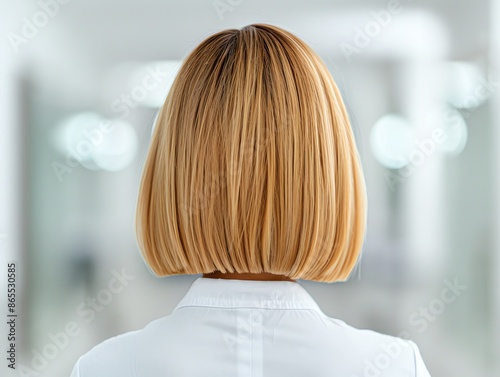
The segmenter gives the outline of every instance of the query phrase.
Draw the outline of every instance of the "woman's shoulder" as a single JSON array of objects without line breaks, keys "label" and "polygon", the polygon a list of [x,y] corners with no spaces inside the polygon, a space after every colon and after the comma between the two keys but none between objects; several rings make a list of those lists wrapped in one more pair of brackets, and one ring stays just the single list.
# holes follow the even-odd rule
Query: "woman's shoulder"
[{"label": "woman's shoulder", "polygon": [[77,361],[74,366],[70,377],[84,377],[117,376],[124,377],[133,376],[134,360],[135,349],[140,339],[147,335],[157,332],[158,327],[168,322],[169,315],[150,321],[147,325],[140,329],[127,332],[111,337],[99,343],[81,356]]},{"label": "woman's shoulder", "polygon": [[322,314],[321,318],[326,327],[331,330],[336,336],[340,336],[343,349],[346,355],[357,355],[357,361],[361,360],[362,369],[358,372],[364,376],[378,375],[397,376],[404,375],[422,377],[431,377],[424,363],[417,344],[406,336],[406,334],[399,336],[390,335],[369,329],[355,327],[339,319],[333,318]]},{"label": "woman's shoulder", "polygon": [[132,357],[136,340],[142,329],[128,332],[106,339],[92,348],[78,359],[72,371],[71,377],[80,377],[119,376],[127,377],[133,375],[133,369]]}]

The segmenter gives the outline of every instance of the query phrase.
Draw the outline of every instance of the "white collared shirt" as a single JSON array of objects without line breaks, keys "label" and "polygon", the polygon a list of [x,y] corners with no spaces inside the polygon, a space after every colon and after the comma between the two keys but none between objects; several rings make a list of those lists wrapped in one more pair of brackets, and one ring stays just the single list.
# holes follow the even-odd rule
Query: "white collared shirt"
[{"label": "white collared shirt", "polygon": [[282,377],[430,377],[415,343],[369,330],[356,329],[339,320],[326,316],[315,301],[300,283],[289,281],[265,281],[205,278],[199,277],[193,282],[188,291],[170,315],[151,322],[143,329],[126,333],[109,339],[99,344],[81,357],[75,365],[71,377]]}]

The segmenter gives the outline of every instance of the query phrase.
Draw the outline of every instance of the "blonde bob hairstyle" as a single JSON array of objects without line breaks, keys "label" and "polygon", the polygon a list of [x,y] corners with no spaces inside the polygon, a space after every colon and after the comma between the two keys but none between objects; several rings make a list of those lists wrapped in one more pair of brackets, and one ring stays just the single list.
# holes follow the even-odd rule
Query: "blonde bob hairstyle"
[{"label": "blonde bob hairstyle", "polygon": [[346,281],[356,265],[364,242],[366,222],[366,190],[361,164],[347,113],[337,86],[322,60],[304,41],[281,28],[265,24],[252,24],[239,29],[224,30],[205,39],[189,55],[183,63],[159,113],[146,159],[138,195],[136,226],[138,244],[145,260],[156,276],[218,272],[226,273],[271,273],[299,279],[323,282]]}]

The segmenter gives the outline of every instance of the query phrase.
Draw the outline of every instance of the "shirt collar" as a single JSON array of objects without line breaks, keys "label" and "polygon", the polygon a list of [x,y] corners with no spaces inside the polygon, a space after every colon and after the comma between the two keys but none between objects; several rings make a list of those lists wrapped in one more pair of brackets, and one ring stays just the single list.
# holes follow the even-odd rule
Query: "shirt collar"
[{"label": "shirt collar", "polygon": [[174,311],[182,307],[191,306],[217,307],[224,308],[238,308],[245,307],[279,309],[310,309],[322,313],[319,306],[302,285],[297,282],[287,281],[268,281],[223,279],[198,277],[191,285],[188,291],[175,308]]}]

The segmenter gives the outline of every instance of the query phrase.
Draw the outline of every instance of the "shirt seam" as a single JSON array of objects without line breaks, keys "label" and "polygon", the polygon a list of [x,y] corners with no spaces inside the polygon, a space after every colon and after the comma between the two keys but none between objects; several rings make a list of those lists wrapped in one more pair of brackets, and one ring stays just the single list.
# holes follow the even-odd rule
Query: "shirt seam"
[{"label": "shirt seam", "polygon": [[254,339],[253,326],[250,326],[250,330],[251,352],[250,364],[251,376],[253,377],[254,375]]}]

